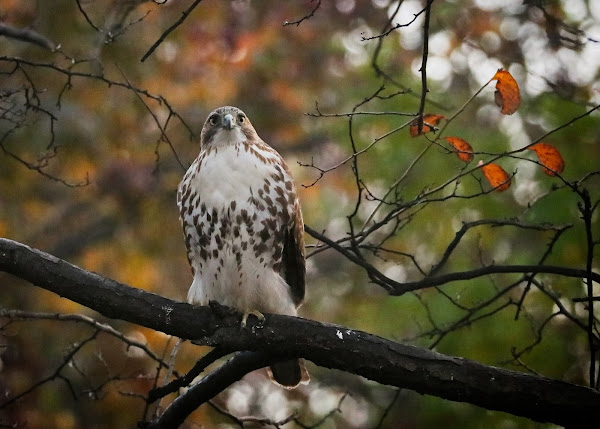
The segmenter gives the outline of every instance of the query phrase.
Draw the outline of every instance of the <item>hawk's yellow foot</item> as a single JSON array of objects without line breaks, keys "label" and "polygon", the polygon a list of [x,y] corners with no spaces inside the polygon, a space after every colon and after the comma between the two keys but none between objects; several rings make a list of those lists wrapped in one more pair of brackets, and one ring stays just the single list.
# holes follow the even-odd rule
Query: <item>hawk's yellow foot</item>
[{"label": "hawk's yellow foot", "polygon": [[241,322],[241,328],[245,328],[247,324],[247,320],[250,315],[253,315],[259,319],[260,323],[264,322],[265,318],[265,317],[262,313],[257,310],[252,310],[248,312],[244,312]]}]

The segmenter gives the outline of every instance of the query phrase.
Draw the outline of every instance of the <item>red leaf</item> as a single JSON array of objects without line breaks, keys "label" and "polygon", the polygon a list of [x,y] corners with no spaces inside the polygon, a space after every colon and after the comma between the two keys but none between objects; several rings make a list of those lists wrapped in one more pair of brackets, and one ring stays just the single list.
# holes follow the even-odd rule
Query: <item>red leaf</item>
[{"label": "red leaf", "polygon": [[457,154],[460,159],[465,162],[470,162],[473,158],[473,150],[468,142],[458,137],[446,137],[447,142],[457,150]]},{"label": "red leaf", "polygon": [[479,164],[481,168],[484,175],[490,184],[495,190],[500,192],[506,190],[510,187],[511,183],[511,179],[507,172],[498,165],[493,163],[483,165],[482,161],[480,161]]},{"label": "red leaf", "polygon": [[411,136],[415,137],[421,134],[437,130],[437,126],[440,121],[446,117],[442,115],[432,114],[423,114],[423,123],[422,130],[419,134],[418,127],[419,117],[410,122],[410,126],[409,131]]},{"label": "red leaf", "polygon": [[555,176],[556,174],[560,174],[564,171],[565,165],[564,161],[559,151],[552,145],[544,143],[538,143],[528,148],[535,152],[540,162],[544,167],[544,173],[550,176]]},{"label": "red leaf", "polygon": [[516,81],[508,71],[501,69],[500,68],[491,80],[498,80],[496,85],[495,100],[496,104],[501,108],[501,112],[506,115],[511,115],[517,110],[520,104],[520,92],[519,87]]}]

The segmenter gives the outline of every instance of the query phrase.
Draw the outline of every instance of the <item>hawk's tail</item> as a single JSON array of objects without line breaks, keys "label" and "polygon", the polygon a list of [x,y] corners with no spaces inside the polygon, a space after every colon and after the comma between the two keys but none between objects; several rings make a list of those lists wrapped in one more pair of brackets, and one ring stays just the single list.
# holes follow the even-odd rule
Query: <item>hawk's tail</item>
[{"label": "hawk's tail", "polygon": [[272,381],[287,389],[291,389],[295,388],[300,384],[306,384],[311,380],[307,370],[303,359],[294,359],[292,360],[282,361],[274,364],[267,368],[268,374]]}]

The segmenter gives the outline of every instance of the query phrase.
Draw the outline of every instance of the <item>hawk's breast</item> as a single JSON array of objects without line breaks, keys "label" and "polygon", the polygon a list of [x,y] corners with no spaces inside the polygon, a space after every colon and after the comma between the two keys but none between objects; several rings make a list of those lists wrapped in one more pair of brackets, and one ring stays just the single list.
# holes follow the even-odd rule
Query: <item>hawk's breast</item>
[{"label": "hawk's breast", "polygon": [[210,147],[202,152],[187,172],[178,191],[178,202],[188,250],[188,257],[194,273],[194,280],[187,299],[195,303],[204,304],[213,299],[242,310],[257,310],[295,315],[295,307],[292,302],[287,284],[279,274],[283,250],[284,232],[290,228],[296,197],[292,179],[283,166],[280,156],[266,145],[239,143],[234,145]]}]

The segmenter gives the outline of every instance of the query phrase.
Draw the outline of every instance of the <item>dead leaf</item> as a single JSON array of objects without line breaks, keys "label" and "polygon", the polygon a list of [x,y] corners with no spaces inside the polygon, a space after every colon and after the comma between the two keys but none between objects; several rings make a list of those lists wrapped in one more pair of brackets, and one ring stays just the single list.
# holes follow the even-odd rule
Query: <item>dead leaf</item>
[{"label": "dead leaf", "polygon": [[519,87],[516,81],[508,71],[501,69],[500,68],[491,80],[497,80],[495,96],[495,101],[498,106],[501,107],[501,112],[506,115],[511,115],[517,110],[520,104],[520,92]]},{"label": "dead leaf", "polygon": [[544,167],[544,173],[550,176],[554,176],[563,172],[565,167],[564,161],[559,151],[552,145],[544,143],[538,143],[528,148],[530,150],[534,150],[540,162]]},{"label": "dead leaf", "polygon": [[446,141],[457,150],[457,154],[460,159],[465,162],[470,162],[473,158],[473,150],[469,143],[463,139],[458,137],[445,137]]},{"label": "dead leaf", "polygon": [[495,190],[499,192],[507,190],[511,185],[511,181],[510,177],[506,171],[501,167],[497,164],[491,163],[484,165],[481,160],[478,165],[481,166],[482,171],[489,183]]},{"label": "dead leaf", "polygon": [[415,137],[421,134],[437,130],[437,126],[442,119],[446,119],[444,115],[432,114],[423,114],[423,125],[421,133],[418,132],[418,127],[419,117],[410,122],[410,126],[409,131],[411,136]]}]

